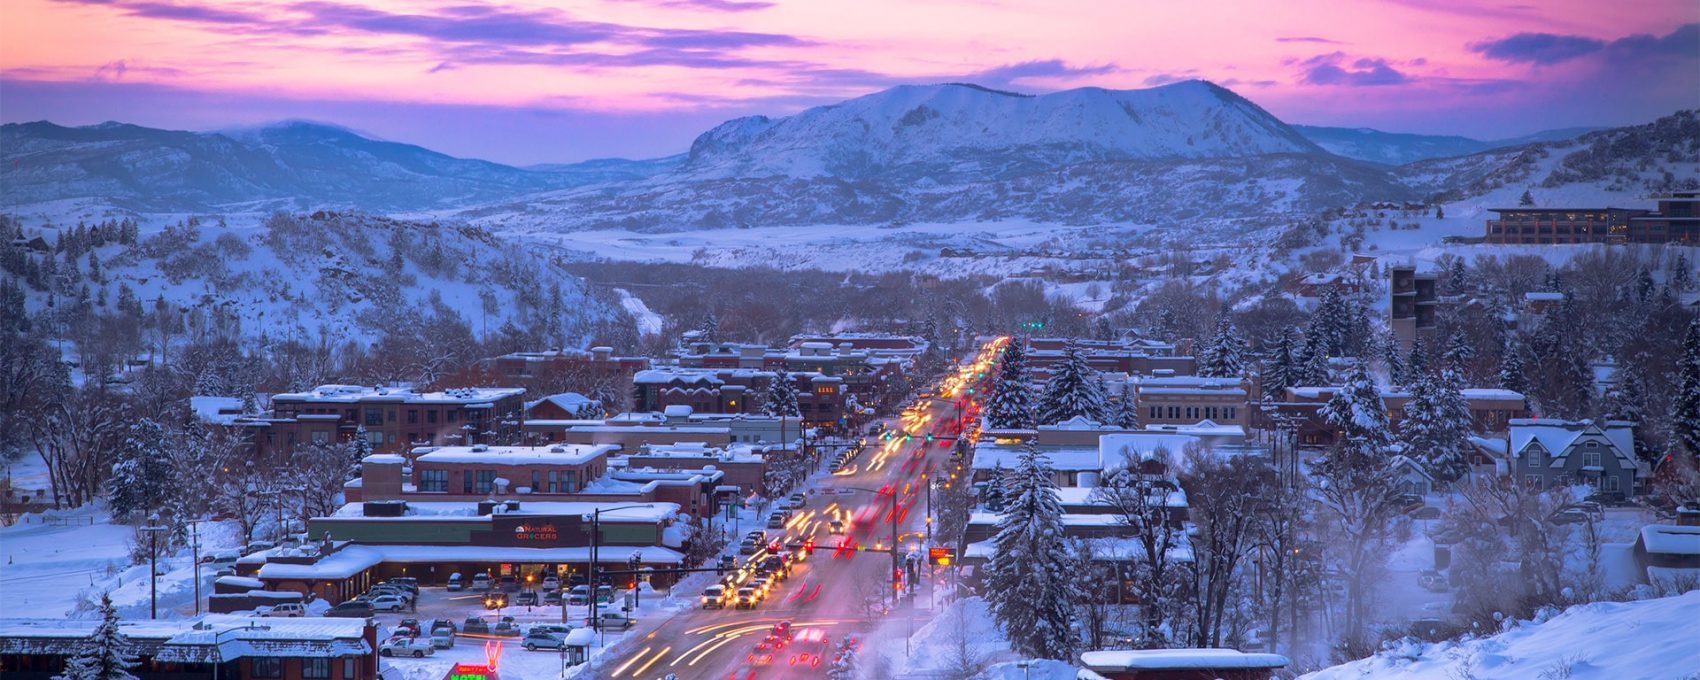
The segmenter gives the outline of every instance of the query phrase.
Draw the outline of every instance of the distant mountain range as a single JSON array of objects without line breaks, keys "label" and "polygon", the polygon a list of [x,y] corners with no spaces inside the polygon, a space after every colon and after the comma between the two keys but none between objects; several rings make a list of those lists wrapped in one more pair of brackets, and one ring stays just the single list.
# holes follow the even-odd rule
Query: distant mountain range
[{"label": "distant mountain range", "polygon": [[1402,165],[1422,160],[1463,156],[1500,148],[1516,147],[1534,143],[1572,139],[1602,128],[1584,127],[1550,130],[1514,138],[1486,141],[1459,136],[1414,134],[1388,132],[1367,128],[1352,128],[1293,125],[1294,129],[1306,138],[1332,153],[1340,156],[1390,165]]},{"label": "distant mountain range", "polygon": [[659,232],[732,227],[973,221],[1019,219],[1052,223],[1171,223],[1195,219],[1284,219],[1368,201],[1406,201],[1459,193],[1519,175],[1506,167],[1602,133],[1570,129],[1500,141],[1288,125],[1241,96],[1206,81],[1187,81],[1144,90],[1077,89],[1032,97],[964,84],[898,87],[780,118],[757,116],[731,120],[700,135],[686,154],[651,160],[610,159],[523,168],[447,156],[420,147],[374,140],[334,126],[295,122],[219,134],[169,131],[112,123],[74,129],[43,122],[0,126],[0,209],[88,200],[136,212],[263,211],[344,208],[462,220],[500,230],[551,231],[606,229]]}]

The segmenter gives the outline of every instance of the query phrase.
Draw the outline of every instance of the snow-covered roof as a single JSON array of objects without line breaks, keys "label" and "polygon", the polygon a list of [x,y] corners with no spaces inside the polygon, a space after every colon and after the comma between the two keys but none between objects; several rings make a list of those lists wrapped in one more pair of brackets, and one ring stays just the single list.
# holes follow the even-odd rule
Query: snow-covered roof
[{"label": "snow-covered roof", "polygon": [[190,405],[197,419],[202,422],[216,424],[232,424],[240,417],[243,406],[242,399],[231,397],[209,396],[191,396]]},{"label": "snow-covered roof", "polygon": [[1700,526],[1692,526],[1661,524],[1652,524],[1641,527],[1640,538],[1643,547],[1650,553],[1678,555],[1700,556]]},{"label": "snow-covered roof", "polygon": [[695,411],[691,406],[682,404],[667,405],[663,411],[663,415],[670,418],[687,418]]},{"label": "snow-covered roof", "polygon": [[[264,580],[335,579],[349,578],[380,563],[407,564],[462,562],[563,563],[589,561],[591,547],[526,548],[495,546],[454,545],[363,545],[348,546],[312,564],[292,564],[269,562],[259,569],[258,576]],[[680,564],[684,559],[682,553],[664,546],[619,546],[618,549],[603,549],[597,556],[600,563],[623,564],[636,551],[646,564]]]},{"label": "snow-covered roof", "polygon": [[[601,508],[621,507],[616,510],[604,510],[601,515],[602,522],[660,522],[678,514],[679,504],[667,502],[652,502],[633,506],[630,500],[600,502],[578,501],[540,501],[522,500],[517,510],[507,510],[499,504],[494,512],[511,516],[530,515],[560,516],[565,515],[587,515]],[[483,521],[489,516],[479,514],[479,503],[448,501],[406,501],[406,514],[398,517],[365,516],[363,503],[346,504],[324,519],[343,519],[358,518],[369,521],[438,521],[460,519]]]},{"label": "snow-covered roof", "polygon": [[[293,618],[260,618],[214,614],[186,620],[121,620],[118,625],[123,634],[148,652],[148,656],[163,662],[202,663],[246,657],[332,657],[365,655],[372,651],[364,639],[366,619],[319,617]],[[0,653],[28,653],[51,650],[55,641],[75,640],[79,643],[92,634],[99,621],[95,619],[0,619]]]},{"label": "snow-covered roof", "polygon": [[624,457],[625,466],[629,467],[646,465],[643,460],[653,458],[701,458],[727,462],[758,463],[766,459],[748,445],[733,445],[725,447],[712,447],[703,442],[679,442],[672,444],[647,446],[639,451]]},{"label": "snow-covered roof", "polygon": [[579,465],[587,463],[618,450],[618,446],[603,444],[556,444],[547,446],[447,446],[417,457],[419,463],[497,465]]},{"label": "snow-covered roof", "polygon": [[575,425],[568,428],[568,432],[599,433],[661,433],[666,432],[692,434],[724,434],[730,431],[728,427],[704,426],[644,425]]},{"label": "snow-covered roof", "polygon": [[1580,437],[1586,434],[1602,435],[1614,450],[1616,457],[1633,467],[1633,424],[1627,421],[1606,421],[1602,423],[1590,420],[1534,419],[1511,419],[1509,424],[1510,456],[1518,459],[1531,443],[1538,443],[1549,455],[1560,458],[1567,456],[1567,449]]},{"label": "snow-covered roof", "polygon": [[388,464],[401,465],[407,462],[406,458],[397,454],[371,454],[361,459],[362,464],[373,464],[384,465]]},{"label": "snow-covered roof", "polygon": [[[1100,471],[1105,467],[1097,446],[1075,446],[1049,447],[1042,445],[1038,449],[1049,460],[1051,469],[1058,471]],[[1024,444],[1007,445],[992,443],[981,443],[975,447],[972,465],[975,470],[990,470],[996,468],[1011,469],[1018,466],[1020,457],[1025,448]]]},{"label": "snow-covered roof", "polygon": [[1284,655],[1265,653],[1248,653],[1230,649],[1168,649],[1085,651],[1080,655],[1081,663],[1097,671],[1135,670],[1140,671],[1185,670],[1274,669],[1286,667],[1290,662]]},{"label": "snow-covered roof", "polygon": [[1160,432],[1166,432],[1204,437],[1238,437],[1243,439],[1245,435],[1244,427],[1237,425],[1222,425],[1207,419],[1194,424],[1149,424],[1144,427],[1145,431]]},{"label": "snow-covered roof", "polygon": [[524,388],[453,388],[436,392],[418,392],[410,387],[377,387],[332,384],[319,386],[308,392],[274,394],[272,400],[343,403],[353,403],[369,401],[412,403],[468,404],[487,402],[525,394]]},{"label": "snow-covered roof", "polygon": [[1563,293],[1557,292],[1535,291],[1531,291],[1524,294],[1525,301],[1550,301],[1555,302],[1563,300]]},{"label": "snow-covered roof", "polygon": [[1177,376],[1175,377],[1141,377],[1136,379],[1137,390],[1140,394],[1195,395],[1227,395],[1234,396],[1246,394],[1244,381],[1240,378],[1213,378],[1193,376]]},{"label": "snow-covered roof", "polygon": [[581,408],[588,405],[600,405],[599,401],[575,392],[566,392],[547,396],[540,399],[525,403],[525,408],[528,412],[536,407],[545,403],[551,404],[569,413],[577,412]]}]

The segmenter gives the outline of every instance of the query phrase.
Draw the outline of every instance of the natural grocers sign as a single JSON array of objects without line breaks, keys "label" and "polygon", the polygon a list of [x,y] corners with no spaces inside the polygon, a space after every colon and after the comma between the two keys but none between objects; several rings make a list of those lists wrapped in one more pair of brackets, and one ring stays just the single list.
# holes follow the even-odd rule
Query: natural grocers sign
[{"label": "natural grocers sign", "polygon": [[525,541],[551,541],[558,540],[558,533],[556,528],[553,524],[527,525],[523,524],[515,527],[515,539]]}]

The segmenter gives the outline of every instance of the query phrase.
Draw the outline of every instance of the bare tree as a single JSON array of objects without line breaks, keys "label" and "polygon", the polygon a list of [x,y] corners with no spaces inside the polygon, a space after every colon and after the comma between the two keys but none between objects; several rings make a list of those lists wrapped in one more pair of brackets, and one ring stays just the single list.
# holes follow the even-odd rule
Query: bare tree
[{"label": "bare tree", "polygon": [[1105,645],[1105,631],[1111,612],[1111,599],[1106,594],[1102,584],[1114,582],[1116,589],[1121,587],[1120,580],[1103,560],[1093,539],[1074,539],[1071,544],[1075,582],[1080,585],[1075,597],[1075,609],[1081,625],[1085,630],[1088,649],[1102,649]]},{"label": "bare tree", "polygon": [[1478,480],[1458,488],[1462,501],[1454,505],[1443,519],[1443,532],[1454,540],[1454,558],[1450,573],[1461,583],[1455,598],[1466,617],[1481,625],[1491,625],[1501,616],[1527,616],[1540,606],[1559,603],[1566,584],[1564,559],[1569,549],[1569,527],[1551,522],[1552,515],[1567,502],[1567,489],[1547,493],[1510,477]]},{"label": "bare tree", "polygon": [[93,499],[110,470],[111,452],[116,450],[128,422],[126,404],[114,394],[86,387],[71,391],[62,398],[45,404],[29,420],[31,440],[47,468],[57,507],[77,507]]},{"label": "bare tree", "polygon": [[1347,579],[1347,599],[1345,607],[1345,640],[1350,646],[1364,645],[1363,632],[1368,614],[1370,577],[1380,569],[1386,557],[1392,521],[1398,514],[1393,470],[1379,457],[1364,455],[1347,447],[1335,447],[1314,476],[1313,494],[1320,512],[1319,520],[1332,537],[1327,545]]},{"label": "bare tree", "polygon": [[1150,647],[1164,647],[1163,630],[1174,626],[1184,613],[1179,598],[1186,582],[1185,573],[1190,558],[1187,540],[1170,501],[1178,496],[1178,490],[1165,473],[1170,454],[1159,447],[1148,460],[1142,461],[1124,453],[1124,466],[1106,476],[1103,484],[1092,491],[1093,499],[1110,507],[1121,522],[1133,528],[1140,560],[1133,581],[1143,619],[1139,645]]},{"label": "bare tree", "polygon": [[1188,592],[1194,611],[1195,643],[1208,647],[1221,647],[1224,621],[1229,608],[1237,603],[1231,598],[1241,577],[1239,565],[1251,552],[1254,539],[1254,514],[1258,499],[1267,488],[1277,485],[1272,470],[1260,461],[1240,456],[1223,461],[1207,450],[1189,451],[1187,472],[1181,480],[1189,501],[1189,519],[1199,528],[1190,540],[1194,553],[1194,564],[1190,572],[1192,586]]}]

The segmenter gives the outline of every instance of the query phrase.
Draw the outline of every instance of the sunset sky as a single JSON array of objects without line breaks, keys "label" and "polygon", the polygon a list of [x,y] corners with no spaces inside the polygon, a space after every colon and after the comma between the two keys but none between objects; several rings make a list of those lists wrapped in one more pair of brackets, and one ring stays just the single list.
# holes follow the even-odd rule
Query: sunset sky
[{"label": "sunset sky", "polygon": [[1206,78],[1236,91],[1289,122],[1498,138],[1558,127],[1633,124],[1700,104],[1700,6],[1693,0],[1545,0],[1525,4],[1447,0],[1290,0],[1258,3],[1194,0],[589,0],[578,2],[391,2],[379,0],[6,0],[0,6],[0,120],[87,124],[109,120],[180,129],[214,129],[294,118],[320,120],[454,154],[518,164],[571,161],[604,156],[650,157],[683,151],[696,134],[730,117],[755,113],[782,115],[900,84],[958,81],[1034,93],[1086,86],[1140,88],[1188,78]]}]

